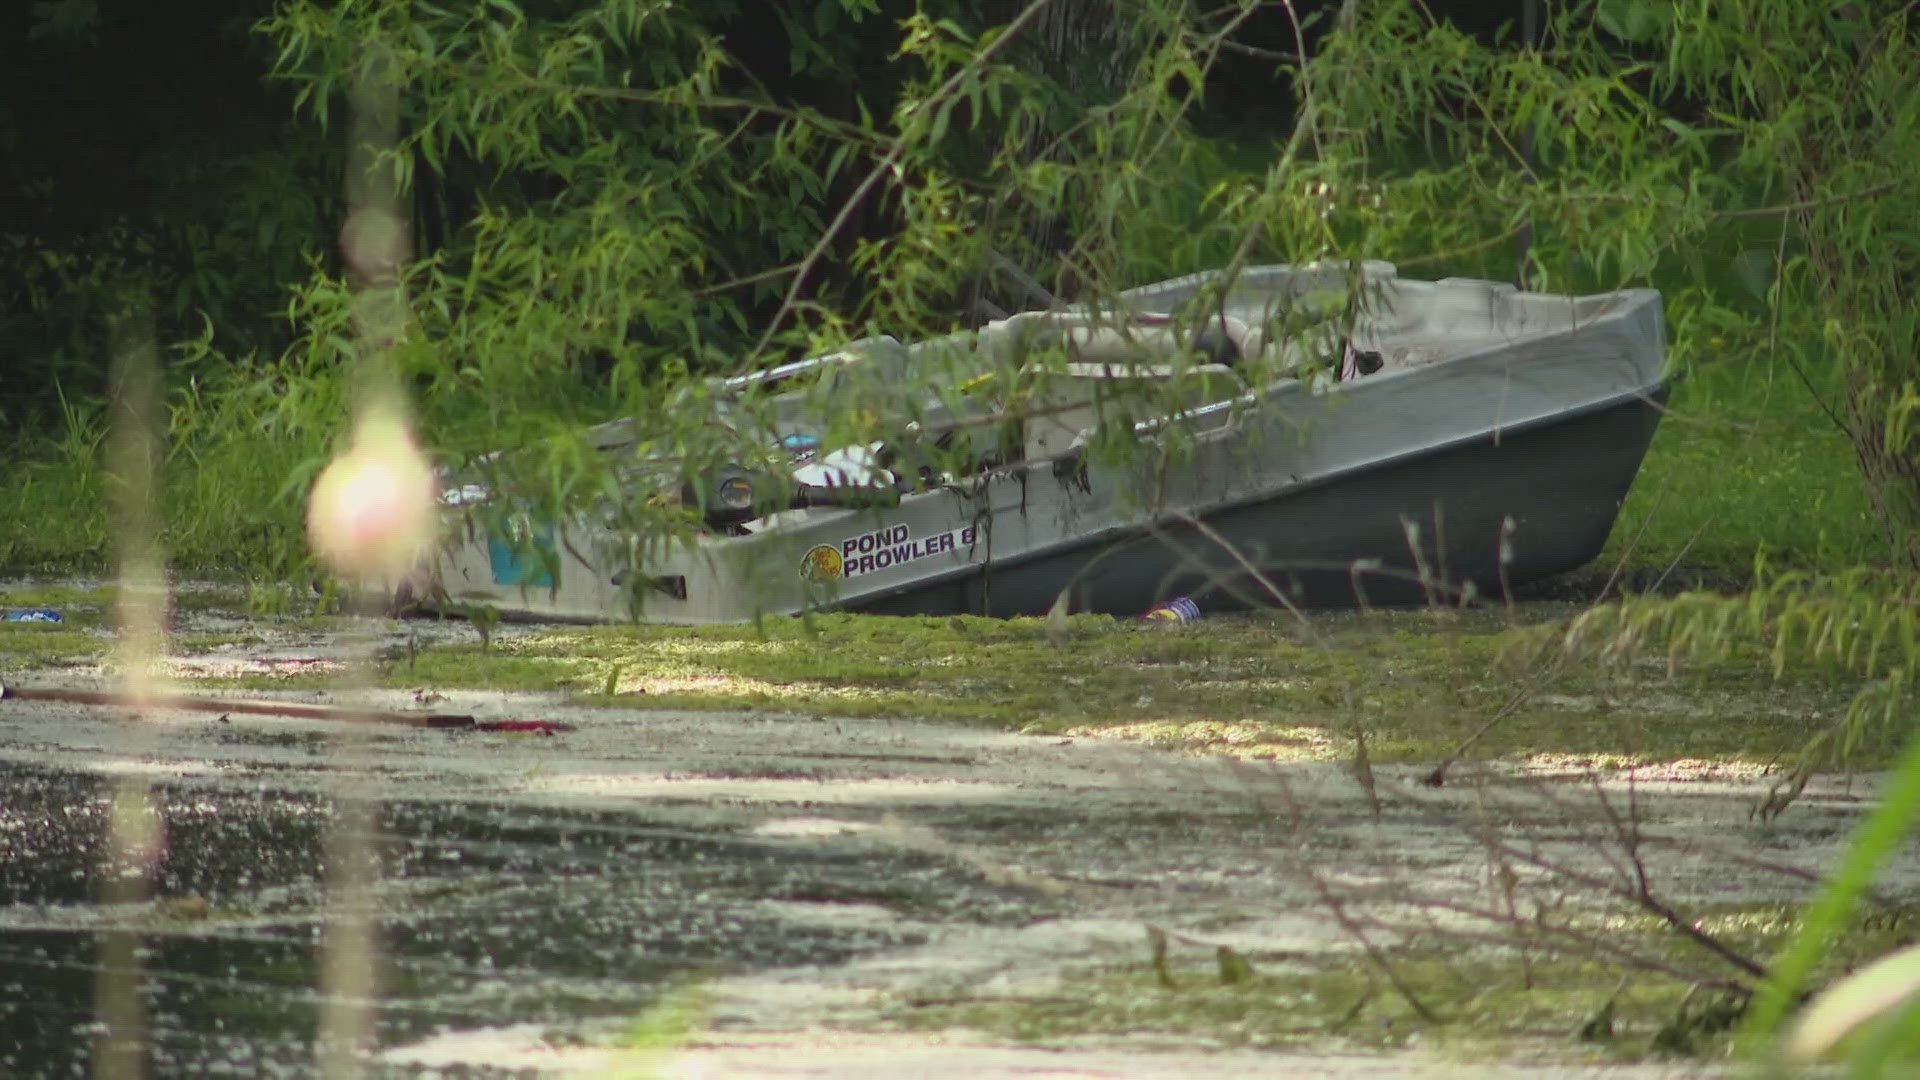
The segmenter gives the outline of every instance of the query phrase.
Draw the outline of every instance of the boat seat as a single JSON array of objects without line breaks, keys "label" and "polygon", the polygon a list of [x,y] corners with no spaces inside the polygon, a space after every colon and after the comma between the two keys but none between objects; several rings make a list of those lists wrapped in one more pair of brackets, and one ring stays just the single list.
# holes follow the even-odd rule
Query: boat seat
[{"label": "boat seat", "polygon": [[1236,397],[1248,389],[1235,370],[1224,364],[1169,365],[1092,363],[1081,361],[1058,367],[1036,367],[1026,372],[1025,419],[1022,440],[1025,458],[1032,460],[1052,458],[1069,450],[1082,433],[1104,422],[1134,422]]},{"label": "boat seat", "polygon": [[1024,312],[988,324],[977,333],[977,350],[990,367],[1021,365],[1032,350],[1063,347],[1069,361],[1123,364],[1158,364],[1186,354],[1202,357],[1204,362],[1233,364],[1257,337],[1246,322],[1232,315],[1215,318],[1198,325],[1178,324],[1165,313],[1140,312],[1127,316],[1109,312]]},{"label": "boat seat", "polygon": [[[1200,330],[1175,324],[1166,314],[1143,313],[1135,321],[1117,322],[1114,316],[1087,312],[1026,312],[989,324],[979,332],[978,349],[992,364],[1016,367],[1021,417],[1011,440],[1028,460],[1051,458],[1066,452],[1081,434],[1103,421],[1123,418],[1140,421],[1245,393],[1247,385],[1226,361],[1239,360],[1254,333],[1242,319],[1223,317]],[[1064,349],[1066,361],[1025,359],[1031,352],[1048,348]],[[1185,356],[1204,357],[1201,363],[1178,362]]]}]

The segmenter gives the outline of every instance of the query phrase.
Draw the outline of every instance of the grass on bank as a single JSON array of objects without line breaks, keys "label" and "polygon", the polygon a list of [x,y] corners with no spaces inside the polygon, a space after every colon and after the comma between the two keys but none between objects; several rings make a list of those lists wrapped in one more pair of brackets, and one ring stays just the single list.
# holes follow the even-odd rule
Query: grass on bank
[{"label": "grass on bank", "polygon": [[[1311,638],[1282,616],[1224,617],[1182,627],[1076,615],[1066,636],[1050,635],[1033,619],[821,617],[810,631],[797,620],[768,620],[763,628],[620,627],[519,637],[493,644],[441,645],[389,666],[389,685],[569,690],[596,702],[656,708],[750,708],[835,716],[915,716],[975,722],[1040,734],[1112,733],[1171,748],[1226,750],[1243,756],[1289,760],[1350,757],[1355,732],[1365,732],[1375,761],[1431,761],[1445,754],[1510,702],[1538,668],[1506,631],[1506,612],[1385,612],[1318,617]],[[1695,665],[1671,674],[1652,662],[1620,672],[1564,666],[1478,744],[1478,752],[1569,767],[1690,759],[1771,763],[1794,753],[1814,727],[1843,712],[1854,687],[1809,671],[1777,685],[1746,664]],[[1535,621],[1567,615],[1571,607],[1526,608],[1522,618]],[[1894,752],[1890,745],[1863,748],[1870,758]]]},{"label": "grass on bank", "polygon": [[[1753,769],[1791,757],[1811,731],[1844,712],[1854,684],[1814,669],[1775,683],[1751,657],[1669,671],[1657,660],[1616,671],[1569,664],[1536,681],[1540,661],[1509,632],[1509,611],[1321,614],[1310,634],[1282,615],[1223,616],[1180,627],[1097,616],[1074,616],[1065,635],[1049,635],[1040,621],[826,615],[813,620],[767,619],[762,626],[573,628],[429,644],[385,659],[380,679],[388,687],[562,692],[581,702],[637,708],[752,709],[820,716],[907,716],[969,722],[1037,733],[1115,735],[1173,749],[1224,751],[1259,760],[1345,759],[1362,731],[1375,762],[1430,762],[1443,756],[1526,690],[1524,701],[1474,745],[1476,754],[1562,769],[1677,762],[1686,770]],[[75,625],[0,624],[0,675],[102,658],[111,644],[85,618]],[[203,685],[254,691],[325,688],[332,678],[323,665],[207,680]],[[1510,613],[1516,624],[1548,624],[1579,609],[1571,604],[1532,604]],[[331,619],[283,622],[287,638],[323,639],[339,628]],[[205,650],[207,634],[192,634],[175,641],[180,654]],[[1856,760],[1871,764],[1896,747],[1863,745]]]},{"label": "grass on bank", "polygon": [[1696,371],[1676,382],[1665,415],[1602,555],[1590,572],[1622,567],[1624,580],[1648,584],[1672,568],[1671,581],[1739,586],[1750,578],[1756,552],[1765,551],[1772,565],[1826,571],[1885,561],[1890,548],[1872,516],[1855,455],[1845,435],[1834,426],[1811,391],[1790,369],[1728,360]]},{"label": "grass on bank", "polygon": [[[306,562],[302,516],[305,487],[321,462],[343,412],[330,406],[306,404],[269,380],[247,381],[237,375],[219,381],[217,392],[196,382],[171,394],[163,404],[168,430],[154,501],[162,523],[159,546],[171,565],[201,576],[284,581]],[[74,399],[63,402],[58,429],[45,438],[19,438],[0,464],[0,576],[105,573],[112,559],[114,539],[108,523],[107,414],[102,402]]]}]

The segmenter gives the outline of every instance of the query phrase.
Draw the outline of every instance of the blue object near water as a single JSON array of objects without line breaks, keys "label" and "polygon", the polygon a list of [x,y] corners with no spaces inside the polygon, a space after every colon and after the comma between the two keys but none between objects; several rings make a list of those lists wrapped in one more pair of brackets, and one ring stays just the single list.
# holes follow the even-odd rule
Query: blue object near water
[{"label": "blue object near water", "polygon": [[1192,599],[1183,596],[1157,605],[1147,612],[1144,618],[1150,621],[1160,621],[1186,623],[1198,620],[1201,616],[1199,607]]},{"label": "blue object near water", "polygon": [[44,608],[9,609],[4,612],[4,621],[28,623],[57,623],[65,621],[63,614],[56,608]]},{"label": "blue object near water", "polygon": [[819,436],[807,433],[797,433],[787,435],[778,440],[778,446],[798,458],[810,457],[818,450],[820,443]]},{"label": "blue object near water", "polygon": [[558,564],[551,529],[540,528],[532,531],[532,551],[498,536],[489,538],[488,548],[491,576],[495,585],[552,589],[556,584],[550,567]]}]

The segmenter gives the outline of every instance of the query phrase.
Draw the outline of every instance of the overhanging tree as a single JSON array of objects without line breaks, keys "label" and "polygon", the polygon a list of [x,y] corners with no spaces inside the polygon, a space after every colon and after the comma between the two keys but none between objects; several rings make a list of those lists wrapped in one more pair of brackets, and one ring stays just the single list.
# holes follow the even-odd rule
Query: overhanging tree
[{"label": "overhanging tree", "polygon": [[[1507,277],[1515,237],[1529,232],[1528,278],[1563,292],[1653,282],[1667,288],[1678,362],[1726,351],[1782,356],[1817,384],[1841,387],[1831,412],[1853,441],[1897,560],[1920,558],[1912,437],[1911,182],[1903,166],[1915,108],[1904,10],[1847,6],[1826,14],[1780,0],[1705,5],[1656,0],[1586,0],[1547,7],[1538,34],[1521,41],[1511,23],[1469,27],[1421,0],[1305,6],[1247,0],[1209,8],[1183,0],[1064,0],[896,5],[857,0],[778,4],[793,73],[855,89],[831,111],[741,62],[730,48],[753,13],[726,2],[692,9],[644,0],[549,8],[501,1],[460,13],[399,0],[293,1],[266,25],[307,106],[325,119],[344,73],[372,40],[398,58],[410,110],[403,164],[442,185],[459,172],[473,208],[412,271],[421,324],[401,354],[446,416],[484,414],[496,430],[581,400],[555,372],[611,367],[632,411],[650,413],[663,373],[753,364],[878,330],[906,337],[949,329],[1004,255],[1081,296],[1212,265],[1386,257],[1413,271]],[[1225,168],[1192,119],[1233,107],[1202,96],[1221,52],[1280,16],[1294,48],[1269,55],[1297,107],[1259,170]],[[309,326],[327,327],[343,296],[321,279],[304,295]],[[337,335],[309,335],[302,370],[321,370]],[[843,40],[885,44],[883,66],[836,50]],[[885,94],[863,94],[855,77],[886,70]]]},{"label": "overhanging tree", "polygon": [[[1819,389],[1838,388],[1828,412],[1851,440],[1895,563],[1920,569],[1920,484],[1913,419],[1920,362],[1913,305],[1920,186],[1911,167],[1920,125],[1920,77],[1909,5],[1593,0],[1551,6],[1537,46],[1472,38],[1435,18],[1427,4],[1410,1],[1367,5],[1308,67],[1309,85],[1321,84],[1326,133],[1317,138],[1318,157],[1338,170],[1338,191],[1376,180],[1387,184],[1389,246],[1396,251],[1444,251],[1529,222],[1536,226],[1535,266],[1549,285],[1580,288],[1652,281],[1669,287],[1682,360],[1721,350],[1782,357]],[[1395,168],[1411,144],[1435,159],[1427,168]],[[1428,215],[1438,196],[1452,212]]]}]

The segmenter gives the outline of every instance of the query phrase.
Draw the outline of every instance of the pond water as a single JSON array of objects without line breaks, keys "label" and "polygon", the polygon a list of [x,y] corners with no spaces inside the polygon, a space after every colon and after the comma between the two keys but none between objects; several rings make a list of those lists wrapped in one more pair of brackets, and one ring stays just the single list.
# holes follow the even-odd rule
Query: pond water
[{"label": "pond water", "polygon": [[[684,976],[762,966],[825,963],[920,939],[914,915],[993,921],[1018,917],[1017,907],[962,868],[910,853],[816,843],[797,845],[626,813],[580,811],[478,802],[393,802],[380,807],[378,908],[385,963],[377,1041],[388,1048],[452,1030],[511,1024],[551,1024],[559,1042],[630,1019]],[[320,851],[333,808],[324,797],[265,788],[158,787],[167,844],[155,878],[155,902],[111,913],[95,901],[109,866],[103,839],[112,789],[98,777],[4,764],[0,779],[0,1076],[80,1077],[90,1070],[100,941],[116,917],[140,929],[140,987],[152,1033],[146,1051],[156,1075],[302,1076],[311,1074],[318,1009],[318,942],[326,905]],[[809,905],[872,905],[908,918],[826,919],[804,917]],[[462,1076],[510,1075],[465,1067]]]}]

